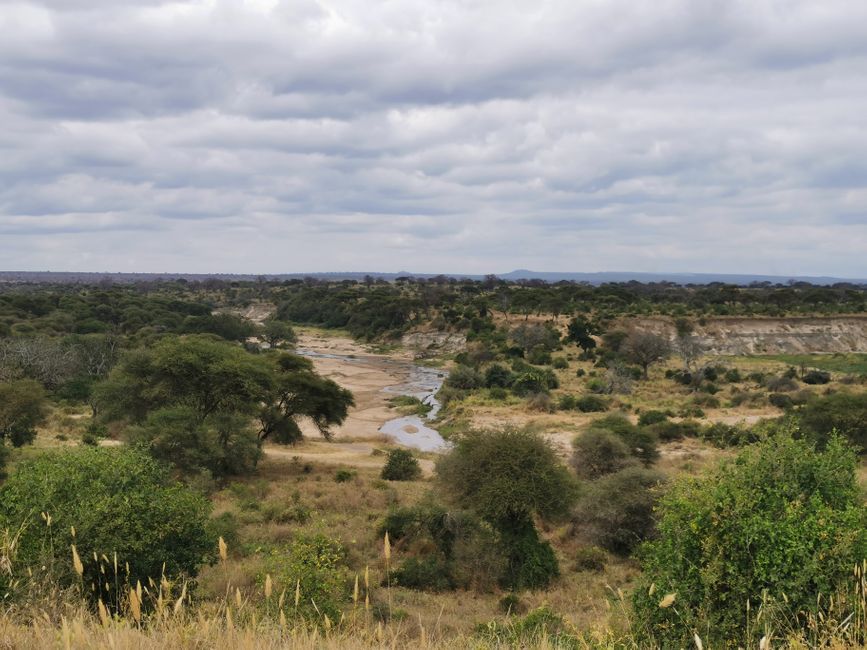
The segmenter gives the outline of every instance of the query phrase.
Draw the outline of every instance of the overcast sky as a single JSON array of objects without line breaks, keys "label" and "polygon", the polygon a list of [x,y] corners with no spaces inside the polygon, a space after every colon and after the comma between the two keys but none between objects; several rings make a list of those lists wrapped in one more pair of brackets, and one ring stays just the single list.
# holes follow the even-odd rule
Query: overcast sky
[{"label": "overcast sky", "polygon": [[513,270],[743,272],[867,277],[867,3],[859,0],[520,0],[516,2],[472,0],[207,0],[167,3],[156,0],[61,0],[0,2],[0,269],[183,272],[412,271],[486,273]]}]

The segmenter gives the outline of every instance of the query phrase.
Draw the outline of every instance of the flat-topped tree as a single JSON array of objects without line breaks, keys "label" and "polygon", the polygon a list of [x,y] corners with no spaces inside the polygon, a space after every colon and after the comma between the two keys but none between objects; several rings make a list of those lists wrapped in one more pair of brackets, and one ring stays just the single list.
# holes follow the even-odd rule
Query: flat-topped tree
[{"label": "flat-topped tree", "polygon": [[96,399],[103,421],[122,421],[135,426],[127,431],[133,440],[147,444],[153,454],[175,463],[183,471],[203,469],[216,476],[252,470],[261,454],[261,444],[267,438],[279,443],[293,443],[301,438],[298,418],[309,417],[326,439],[330,437],[329,427],[343,422],[353,401],[352,394],[330,380],[317,375],[310,361],[285,352],[252,354],[240,347],[205,336],[166,337],[152,347],[130,352],[96,390]]}]

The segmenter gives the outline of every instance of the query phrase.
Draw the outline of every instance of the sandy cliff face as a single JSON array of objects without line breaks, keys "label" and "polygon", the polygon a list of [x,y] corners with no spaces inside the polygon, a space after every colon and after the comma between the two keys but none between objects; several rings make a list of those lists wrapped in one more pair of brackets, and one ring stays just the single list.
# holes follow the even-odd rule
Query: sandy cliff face
[{"label": "sandy cliff face", "polygon": [[[867,315],[839,317],[811,317],[755,318],[722,317],[705,319],[704,324],[695,323],[695,332],[709,353],[723,355],[821,353],[843,353],[856,352],[867,353]],[[632,326],[674,338],[675,331],[672,319],[646,318],[620,322],[620,326],[626,328]]]}]

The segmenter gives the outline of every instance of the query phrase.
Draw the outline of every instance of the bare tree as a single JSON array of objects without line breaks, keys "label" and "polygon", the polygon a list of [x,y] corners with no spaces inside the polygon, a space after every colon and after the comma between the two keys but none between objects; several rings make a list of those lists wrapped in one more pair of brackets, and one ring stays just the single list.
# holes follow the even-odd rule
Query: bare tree
[{"label": "bare tree", "polygon": [[623,344],[621,349],[626,359],[642,368],[644,380],[648,378],[648,367],[657,362],[668,358],[671,354],[671,345],[668,339],[650,332],[638,330],[633,330]]}]

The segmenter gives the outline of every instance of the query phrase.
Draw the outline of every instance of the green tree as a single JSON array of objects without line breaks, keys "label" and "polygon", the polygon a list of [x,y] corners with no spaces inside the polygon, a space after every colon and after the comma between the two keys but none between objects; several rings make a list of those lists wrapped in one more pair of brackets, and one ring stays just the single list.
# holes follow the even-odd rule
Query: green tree
[{"label": "green tree", "polygon": [[576,316],[569,322],[567,332],[566,339],[576,344],[586,352],[589,352],[596,347],[596,342],[592,335],[599,335],[601,332],[600,328],[594,323],[580,316]]},{"label": "green tree", "polygon": [[44,421],[46,413],[46,406],[45,393],[42,387],[38,382],[31,380],[19,380],[15,381],[0,383],[0,446],[7,440],[14,446],[18,447],[32,442],[36,434],[36,427]]},{"label": "green tree", "polygon": [[45,573],[60,586],[71,586],[79,582],[71,561],[71,545],[75,545],[84,570],[81,580],[86,594],[110,604],[115,602],[114,556],[116,552],[120,582],[148,584],[148,578],[159,581],[164,567],[167,578],[194,577],[202,563],[210,558],[216,542],[206,528],[211,505],[203,495],[171,482],[165,469],[145,454],[133,449],[84,448],[47,452],[34,459],[22,462],[0,489],[0,529],[21,530],[16,563],[21,576],[28,567],[35,573]]},{"label": "green tree", "polygon": [[[330,426],[343,422],[353,401],[352,394],[335,383],[316,374],[310,361],[288,353],[250,354],[238,346],[201,336],[165,338],[153,347],[130,352],[96,390],[95,398],[102,420],[123,420],[135,426],[130,432],[130,438],[148,445],[154,455],[170,460],[185,469],[206,469],[216,476],[251,470],[259,456],[258,448],[265,439],[281,443],[294,443],[302,437],[297,418],[309,417],[325,437],[330,438]],[[251,425],[258,421],[258,431]]]},{"label": "green tree", "polygon": [[458,438],[453,449],[437,462],[437,472],[441,486],[460,505],[474,511],[496,530],[508,564],[502,583],[513,588],[534,588],[546,586],[559,572],[557,561],[549,544],[540,540],[533,521],[535,516],[547,520],[566,517],[577,495],[577,485],[565,467],[560,463],[554,450],[542,437],[526,430],[499,430],[469,433]]},{"label": "green tree", "polygon": [[417,480],[421,475],[421,468],[417,460],[408,449],[398,449],[389,450],[387,459],[381,473],[381,478],[393,481],[404,481]]},{"label": "green tree", "polygon": [[[789,431],[784,430],[742,451],[735,460],[726,462],[704,479],[682,479],[660,499],[658,538],[643,549],[644,575],[633,596],[638,631],[647,644],[660,647],[686,647],[696,629],[703,629],[702,639],[712,647],[756,646],[759,639],[743,639],[747,602],[754,613],[764,598],[767,614],[785,602],[786,611],[817,614],[818,595],[829,597],[852,573],[852,567],[867,557],[867,516],[856,477],[857,457],[841,438],[832,435],[824,451],[818,453],[808,441],[793,439]],[[675,607],[662,608],[658,605],[664,594],[676,594]]]},{"label": "green tree", "polygon": [[284,352],[268,358],[272,373],[273,380],[269,386],[258,414],[260,440],[268,439],[282,444],[294,444],[303,436],[298,424],[298,418],[305,417],[311,420],[325,439],[331,440],[331,427],[343,423],[348,415],[348,409],[354,405],[354,398],[350,391],[339,386],[336,382],[318,375],[309,359]]},{"label": "green tree", "polygon": [[297,337],[293,329],[289,323],[275,318],[269,318],[263,322],[262,332],[262,336],[271,348],[277,348],[280,344],[293,345],[297,342]]}]

